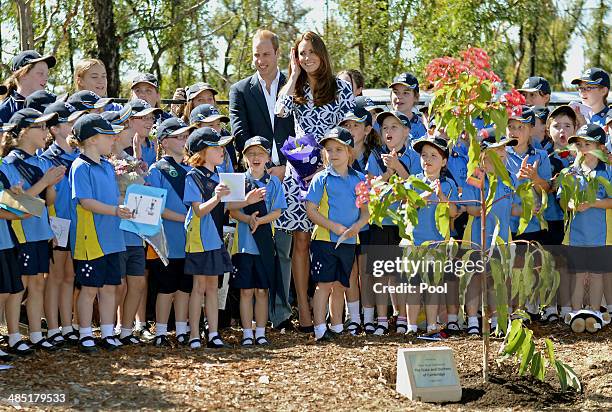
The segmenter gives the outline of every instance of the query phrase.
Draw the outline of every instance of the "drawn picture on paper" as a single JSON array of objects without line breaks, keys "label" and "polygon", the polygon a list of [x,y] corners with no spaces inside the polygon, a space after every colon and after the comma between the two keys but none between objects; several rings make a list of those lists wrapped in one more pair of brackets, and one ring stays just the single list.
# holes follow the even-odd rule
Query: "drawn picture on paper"
[{"label": "drawn picture on paper", "polygon": [[134,193],[129,193],[126,204],[132,212],[132,218],[128,220],[138,223],[152,225],[157,225],[160,221],[162,210],[162,198],[155,197]]},{"label": "drawn picture on paper", "polygon": [[245,173],[219,173],[219,178],[220,182],[226,185],[230,190],[230,194],[222,198],[222,202],[227,202],[242,201],[246,200],[245,191]]}]

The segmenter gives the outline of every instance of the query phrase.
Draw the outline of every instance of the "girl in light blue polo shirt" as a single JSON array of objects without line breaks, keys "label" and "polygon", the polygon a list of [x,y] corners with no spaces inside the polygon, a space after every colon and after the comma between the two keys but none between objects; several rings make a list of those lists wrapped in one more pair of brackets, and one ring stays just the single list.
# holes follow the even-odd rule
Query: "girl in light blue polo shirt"
[{"label": "girl in light blue polo shirt", "polygon": [[[435,248],[435,242],[443,242],[447,238],[437,230],[436,211],[439,202],[456,202],[458,198],[458,192],[455,182],[450,178],[446,176],[446,167],[448,163],[449,151],[446,140],[442,138],[426,137],[413,142],[413,147],[420,154],[423,173],[416,174],[417,178],[430,186],[432,190],[426,199],[430,204],[418,209],[418,222],[413,231],[414,244],[418,246],[426,242],[433,242]],[[423,296],[427,320],[427,334],[438,330],[437,322],[438,306],[443,297],[438,294]],[[421,306],[419,293],[408,295],[408,302],[399,300],[401,305],[408,303],[408,333],[416,334],[417,330],[417,319]],[[455,203],[449,203],[450,220],[458,215],[458,209]]]},{"label": "girl in light blue polo shirt", "polygon": [[[351,132],[341,127],[334,127],[319,142],[324,148],[324,170],[315,174],[310,184],[306,197],[306,211],[308,216],[315,225],[310,246],[311,260],[311,278],[317,285],[313,300],[314,327],[315,341],[327,341],[343,331],[343,307],[345,290],[349,287],[349,280],[354,259],[356,245],[359,241],[358,233],[369,220],[367,205],[357,206],[356,186],[366,178],[350,167],[354,159],[352,150],[354,142]],[[329,310],[331,321],[331,330],[327,330],[326,317]]]},{"label": "girl in light blue polo shirt", "polygon": [[120,285],[122,276],[120,254],[125,251],[125,241],[120,227],[120,219],[127,219],[131,217],[131,212],[127,206],[119,204],[119,192],[113,166],[104,157],[110,155],[115,136],[121,131],[121,127],[112,125],[98,114],[86,114],[78,119],[73,126],[73,136],[70,140],[71,144],[78,146],[81,152],[78,158],[72,163],[69,178],[71,188],[70,227],[70,239],[75,271],[75,280],[81,284],[77,305],[79,317],[79,350],[85,353],[95,352],[98,348],[93,338],[91,325],[94,299],[98,296],[101,338],[100,346],[109,350],[115,349],[121,344],[112,332],[116,311],[115,301],[117,285]]},{"label": "girl in light blue polo shirt", "polygon": [[[14,114],[9,121],[10,130],[4,137],[2,144],[2,155],[5,156],[0,167],[12,187],[23,183],[23,189],[29,194],[40,197],[46,201],[41,216],[12,222],[12,227],[18,242],[18,258],[24,286],[28,291],[27,309],[31,343],[37,348],[50,351],[58,348],[42,336],[41,327],[41,319],[43,315],[45,279],[43,274],[49,271],[51,240],[54,236],[49,223],[47,206],[53,205],[56,197],[55,185],[64,177],[65,166],[53,167],[50,161],[36,156],[36,151],[44,148],[47,136],[47,121],[58,115],[54,114],[45,115],[33,109],[22,109]],[[18,330],[9,330],[9,347],[16,352],[27,349],[28,345],[21,342]]]},{"label": "girl in light blue polo shirt", "polygon": [[[231,279],[230,285],[240,290],[240,309],[243,332],[242,346],[265,345],[269,343],[265,335],[265,329],[268,318],[268,302],[270,293],[274,294],[273,300],[279,291],[277,285],[280,274],[280,270],[274,249],[273,222],[280,217],[281,211],[287,207],[284,190],[279,179],[268,174],[264,166],[270,161],[271,143],[263,137],[256,136],[246,140],[243,153],[247,168],[246,175],[248,192],[254,191],[252,200],[259,199],[256,203],[248,204],[248,202],[232,203],[229,208],[232,217],[239,221],[232,248],[232,259],[235,269]],[[255,338],[252,329],[253,316],[256,321]],[[255,298],[255,317],[253,313],[253,298]]]}]

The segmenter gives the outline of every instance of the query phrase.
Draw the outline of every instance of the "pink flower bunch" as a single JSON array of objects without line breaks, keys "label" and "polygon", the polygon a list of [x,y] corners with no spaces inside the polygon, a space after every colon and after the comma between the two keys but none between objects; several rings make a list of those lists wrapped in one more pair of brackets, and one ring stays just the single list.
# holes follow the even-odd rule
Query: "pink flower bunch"
[{"label": "pink flower bunch", "polygon": [[148,175],[148,169],[146,163],[141,160],[134,160],[118,159],[112,156],[109,160],[113,166],[117,176],[121,176],[126,174],[135,173],[140,176]]},{"label": "pink flower bunch", "polygon": [[506,93],[501,97],[500,101],[505,104],[506,110],[509,116],[518,116],[522,115],[522,107],[526,101],[524,96],[519,92],[515,89],[510,90],[512,91]]},{"label": "pink flower bunch", "polygon": [[362,181],[355,186],[355,193],[357,197],[355,204],[357,208],[361,208],[363,205],[368,203],[369,199],[370,187],[368,182]]},{"label": "pink flower bunch", "polygon": [[[470,47],[461,53],[462,59],[454,58],[449,56],[434,59],[429,63],[426,70],[427,74],[427,80],[434,85],[434,89],[440,88],[446,84],[456,82],[461,74],[466,74],[474,76],[480,80],[479,84],[485,81],[489,81],[494,83],[502,80],[492,71],[486,69],[490,69],[490,58],[486,52],[481,48]],[[495,89],[492,94],[495,94]]]}]

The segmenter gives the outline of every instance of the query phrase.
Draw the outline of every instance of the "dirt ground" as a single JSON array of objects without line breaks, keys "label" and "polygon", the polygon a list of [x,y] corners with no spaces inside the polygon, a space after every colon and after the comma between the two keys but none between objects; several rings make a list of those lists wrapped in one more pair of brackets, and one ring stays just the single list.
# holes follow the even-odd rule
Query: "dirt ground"
[{"label": "dirt ground", "polygon": [[52,409],[65,408],[80,409],[127,410],[140,408],[150,410],[335,410],[494,410],[591,409],[612,410],[612,328],[608,327],[596,335],[575,335],[562,326],[533,327],[538,340],[553,335],[558,358],[570,364],[581,378],[584,393],[568,392],[562,394],[554,373],[549,372],[544,383],[526,377],[518,378],[510,362],[497,366],[493,360],[501,342],[492,342],[491,381],[484,385],[481,380],[481,341],[463,336],[436,342],[416,341],[419,346],[450,346],[454,351],[463,390],[461,403],[441,405],[413,402],[395,393],[396,359],[397,348],[413,346],[402,337],[343,336],[328,344],[315,344],[312,337],[294,332],[283,334],[273,331],[268,334],[273,343],[270,347],[245,349],[239,348],[240,332],[228,329],[221,333],[233,348],[221,350],[203,349],[196,351],[184,348],[158,349],[148,345],[89,355],[82,354],[72,347],[53,354],[38,353],[26,359],[15,362],[12,369],[0,371],[0,409],[14,408],[6,402],[6,394],[24,392],[65,392],[68,400],[64,405],[20,404],[23,409]]}]

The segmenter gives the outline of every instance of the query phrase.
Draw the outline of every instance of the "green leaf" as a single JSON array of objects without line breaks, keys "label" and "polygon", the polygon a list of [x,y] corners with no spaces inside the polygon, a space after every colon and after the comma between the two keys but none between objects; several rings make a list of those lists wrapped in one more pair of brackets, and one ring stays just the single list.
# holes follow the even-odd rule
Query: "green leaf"
[{"label": "green leaf", "polygon": [[517,189],[517,194],[521,199],[522,207],[517,234],[522,234],[527,227],[531,219],[535,203],[533,193],[532,186],[532,182],[523,182]]},{"label": "green leaf", "polygon": [[[565,373],[566,381],[566,387],[572,387],[578,391],[578,392],[582,392],[582,386],[580,380],[578,376],[575,372],[569,365],[557,360],[554,364],[560,364],[563,369]],[[569,379],[569,381],[566,380]]]},{"label": "green leaf", "polygon": [[502,182],[509,188],[514,188],[507,169],[495,151],[489,150],[486,155],[491,163],[493,164],[496,175],[500,177]]},{"label": "green leaf", "polygon": [[436,207],[435,214],[436,225],[439,232],[443,238],[448,239],[450,235],[450,205],[447,203],[438,203]]},{"label": "green leaf", "polygon": [[486,199],[485,203],[486,207],[486,212],[489,213],[493,205],[494,200],[497,193],[499,189],[498,184],[498,176],[493,174],[488,174],[489,182],[489,192]]},{"label": "green leaf", "polygon": [[526,371],[533,356],[535,349],[535,345],[532,339],[533,333],[530,329],[526,329],[525,337],[522,344],[521,349],[521,361],[519,369],[519,375],[523,376]]},{"label": "green leaf", "polygon": [[608,180],[602,176],[596,176],[596,180],[603,186],[606,192],[608,197],[612,197],[612,183]]},{"label": "green leaf", "polygon": [[517,319],[512,321],[510,331],[507,336],[506,341],[507,342],[503,349],[503,353],[512,354],[516,354],[520,349],[522,345],[525,338],[526,334],[521,321]]},{"label": "green leaf", "polygon": [[545,367],[542,355],[538,351],[533,356],[531,362],[531,374],[537,379],[544,382],[545,374]]},{"label": "green leaf", "polygon": [[498,321],[498,328],[502,330],[504,334],[507,332],[508,322],[508,308],[507,287],[501,263],[497,258],[493,258],[489,261],[491,268],[491,274],[493,281],[493,286],[495,291],[496,301],[496,306]]},{"label": "green leaf", "polygon": [[468,151],[469,160],[468,163],[468,170],[467,175],[468,177],[472,176],[476,168],[480,167],[480,145],[477,140],[475,136],[470,136],[470,143]]},{"label": "green leaf", "polygon": [[554,365],[556,360],[554,351],[554,347],[552,341],[548,338],[546,338],[545,341],[546,349],[549,361],[551,365]]},{"label": "green leaf", "polygon": [[561,387],[561,391],[564,392],[566,391],[568,386],[567,381],[567,374],[563,363],[559,361],[555,361],[555,363],[554,364],[557,372],[557,376]]}]

